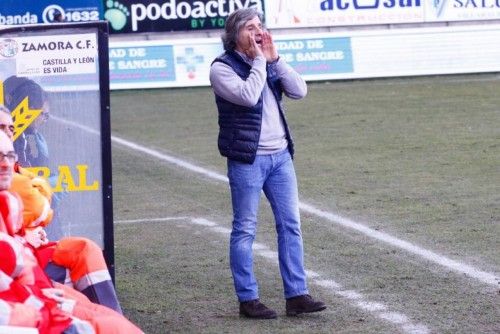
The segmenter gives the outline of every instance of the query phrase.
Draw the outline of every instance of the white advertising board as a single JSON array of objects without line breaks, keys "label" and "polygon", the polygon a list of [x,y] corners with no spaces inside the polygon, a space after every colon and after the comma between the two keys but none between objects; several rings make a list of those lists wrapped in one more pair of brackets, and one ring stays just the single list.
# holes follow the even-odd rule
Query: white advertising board
[{"label": "white advertising board", "polygon": [[268,28],[326,27],[362,25],[410,23],[438,22],[471,20],[487,20],[500,19],[500,2],[496,0],[310,0],[306,1],[300,0],[265,1],[265,12],[266,24]]},{"label": "white advertising board", "polygon": [[354,54],[354,77],[378,77],[468,73],[491,72],[500,71],[500,43],[495,41],[500,41],[500,25],[482,25],[473,27],[469,26],[458,28],[437,28],[398,30],[375,34],[361,34],[352,36],[352,45]]},{"label": "white advertising board", "polygon": [[[500,42],[500,25],[477,25],[474,26],[422,28],[349,32],[290,35],[279,35],[274,38],[279,54],[297,71],[307,80],[322,80],[444,74],[483,72],[500,72]],[[201,86],[209,86],[209,69],[213,59],[223,51],[219,37],[195,40],[123,42],[110,44],[110,71],[111,89]]]},{"label": "white advertising board", "polygon": [[311,0],[307,1],[297,0],[281,0],[279,1],[265,1],[265,6],[266,26],[269,28],[283,28],[306,27],[360,25],[398,23],[424,22],[424,8],[420,0]]},{"label": "white advertising board", "polygon": [[486,20],[500,19],[500,1],[496,0],[425,0],[425,22],[448,21]]},{"label": "white advertising board", "polygon": [[95,74],[97,71],[97,40],[95,34],[76,34],[72,35],[58,35],[22,37],[2,40],[3,46],[2,51],[9,52],[16,50],[16,54],[9,57],[16,60],[16,73],[20,76],[37,76]]},{"label": "white advertising board", "polygon": [[208,39],[190,39],[174,42],[165,40],[155,41],[134,41],[110,43],[109,67],[110,71],[110,89],[149,88],[195,86],[209,86],[208,72],[212,61],[223,51],[221,43],[219,38],[210,38]]}]

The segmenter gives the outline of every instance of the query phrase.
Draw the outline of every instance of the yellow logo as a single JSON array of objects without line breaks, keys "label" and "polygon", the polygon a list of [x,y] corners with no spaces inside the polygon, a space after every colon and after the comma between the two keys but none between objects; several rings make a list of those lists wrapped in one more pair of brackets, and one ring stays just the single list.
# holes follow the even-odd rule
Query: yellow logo
[{"label": "yellow logo", "polygon": [[[69,191],[97,191],[99,188],[99,181],[94,181],[90,184],[88,183],[87,176],[88,165],[80,164],[76,166],[76,178],[70,167],[71,166],[63,165],[58,166],[58,175],[56,184],[53,190],[54,192]],[[42,109],[29,109],[29,98],[27,95],[16,107],[11,113],[15,127],[13,139],[15,141],[33,122],[42,113]],[[51,175],[51,173],[48,167],[41,166],[26,168],[37,175],[47,178]],[[3,82],[0,82],[0,104],[5,106],[4,95],[4,87]],[[75,179],[79,181],[75,183]]]},{"label": "yellow logo", "polygon": [[[11,110],[11,114],[13,119],[15,129],[13,138],[14,142],[31,124],[41,113],[43,111],[40,109],[29,109],[29,97],[27,96],[18,104],[14,110]],[[0,104],[5,105],[4,101],[4,97],[3,82],[0,82]]]}]

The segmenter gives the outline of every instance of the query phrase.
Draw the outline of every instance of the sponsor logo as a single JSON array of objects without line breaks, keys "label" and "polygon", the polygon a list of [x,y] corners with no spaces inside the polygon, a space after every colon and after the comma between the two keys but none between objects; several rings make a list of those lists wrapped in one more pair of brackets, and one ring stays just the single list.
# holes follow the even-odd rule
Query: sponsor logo
[{"label": "sponsor logo", "polygon": [[357,10],[371,9],[386,8],[397,8],[418,7],[422,6],[420,0],[326,0],[321,2],[320,7],[321,11],[340,10],[346,10],[350,8],[353,8]]},{"label": "sponsor logo", "polygon": [[104,14],[104,18],[110,23],[112,29],[116,31],[122,30],[125,26],[127,22],[127,17],[130,16],[130,13],[126,6],[117,1],[109,0],[106,3],[106,9]]},{"label": "sponsor logo", "polygon": [[0,25],[12,25],[29,24],[33,24],[38,23],[38,19],[37,16],[29,12],[25,12],[24,14],[10,15],[5,15],[5,16],[0,14]]},{"label": "sponsor logo", "polygon": [[95,8],[90,7],[88,8],[77,8],[73,9],[69,8],[64,9],[58,5],[53,4],[48,6],[43,10],[42,15],[42,21],[45,23],[70,22],[78,22],[95,21],[99,20],[99,11]]},{"label": "sponsor logo", "polygon": [[[85,164],[79,164],[72,170],[72,166],[66,165],[61,165],[57,166],[58,173],[56,174],[47,167],[44,166],[30,167],[26,169],[39,176],[47,179],[52,175],[57,175],[56,183],[52,188],[52,192],[64,192],[95,191],[99,190],[99,181],[95,180],[89,184],[90,177],[88,171],[89,165]],[[31,109],[29,105],[29,95],[26,95],[21,101],[11,112],[12,117],[14,121],[14,135],[13,140],[15,141],[36,119],[42,115],[42,109]],[[0,101],[4,101],[4,83],[0,80]]]},{"label": "sponsor logo", "polygon": [[447,1],[445,0],[432,0],[431,3],[431,5],[434,11],[436,19],[442,16],[444,8],[446,7]]},{"label": "sponsor logo", "polygon": [[65,12],[63,8],[57,5],[53,4],[46,7],[42,13],[42,18],[43,22],[48,23],[58,22],[59,21],[64,20],[65,16]]},{"label": "sponsor logo", "polygon": [[16,41],[12,39],[5,39],[1,41],[0,42],[0,55],[7,58],[13,57],[18,53],[19,49],[19,47]]},{"label": "sponsor logo", "polygon": [[180,56],[177,57],[177,63],[185,66],[186,71],[189,79],[195,79],[196,77],[196,69],[197,65],[202,64],[203,64],[204,60],[204,55],[195,53],[194,48],[190,47],[184,49],[184,55]]},{"label": "sponsor logo", "polygon": [[496,0],[455,0],[453,4],[454,9],[455,8],[469,8],[478,9],[476,8],[485,9],[496,9],[500,8],[500,1]]},{"label": "sponsor logo", "polygon": [[30,42],[25,42],[21,43],[22,47],[22,52],[43,51],[65,50],[78,49],[89,49],[94,48],[92,41],[88,40],[80,40],[75,43],[70,41],[60,41],[40,42],[36,43]]},{"label": "sponsor logo", "polygon": [[154,0],[147,4],[141,3],[134,3],[130,4],[130,9],[116,1],[109,0],[106,4],[108,17],[113,29],[117,30],[113,25],[112,21],[115,22],[116,27],[121,27],[122,30],[125,25],[123,22],[130,16],[131,26],[131,31],[138,31],[140,23],[144,21],[171,20],[185,19],[196,20],[196,22],[191,24],[192,28],[209,28],[207,22],[216,27],[224,26],[224,19],[219,23],[220,19],[226,17],[236,9],[254,7],[261,11],[263,10],[262,0],[211,0],[199,1],[175,0],[168,0],[164,1]]}]

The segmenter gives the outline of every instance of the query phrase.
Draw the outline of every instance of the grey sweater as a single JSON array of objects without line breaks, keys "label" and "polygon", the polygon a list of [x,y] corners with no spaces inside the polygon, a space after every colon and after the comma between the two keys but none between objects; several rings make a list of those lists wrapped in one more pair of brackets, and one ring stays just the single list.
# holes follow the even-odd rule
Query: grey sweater
[{"label": "grey sweater", "polygon": [[[249,107],[253,106],[257,103],[262,93],[263,99],[263,110],[261,130],[257,153],[259,155],[276,153],[286,148],[287,144],[284,127],[280,117],[277,102],[267,84],[266,77],[266,58],[259,56],[252,60],[248,58],[244,53],[237,52],[252,67],[250,74],[246,80],[241,79],[230,66],[221,62],[216,62],[211,66],[210,73],[210,81],[213,89],[216,94],[230,102]],[[307,93],[307,87],[305,82],[281,57],[276,64],[276,70],[281,81],[285,95],[293,99],[299,99],[304,97]]]}]

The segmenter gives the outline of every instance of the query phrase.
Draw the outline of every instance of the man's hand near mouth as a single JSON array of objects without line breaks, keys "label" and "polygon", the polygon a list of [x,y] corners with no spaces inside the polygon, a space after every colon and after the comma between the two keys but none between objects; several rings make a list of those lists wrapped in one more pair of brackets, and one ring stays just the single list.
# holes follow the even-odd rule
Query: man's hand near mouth
[{"label": "man's hand near mouth", "polygon": [[270,33],[266,31],[265,30],[262,34],[260,42],[260,47],[262,51],[263,55],[266,59],[268,63],[275,62],[278,58],[278,53],[272,39],[272,37]]},{"label": "man's hand near mouth", "polygon": [[262,56],[265,57],[264,53],[263,53],[261,45],[258,43],[257,42],[254,37],[249,35],[248,37],[249,43],[249,47],[246,51],[245,49],[245,53],[249,58],[254,59],[258,56]]},{"label": "man's hand near mouth", "polygon": [[278,53],[274,44],[270,32],[264,31],[261,35],[253,37],[249,35],[249,49],[245,50],[245,54],[252,59],[258,56],[263,56],[268,63],[278,60]]}]

